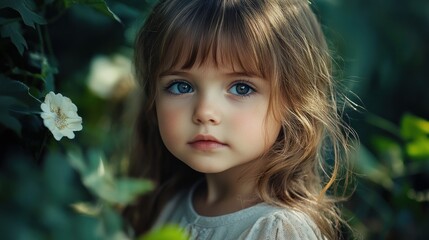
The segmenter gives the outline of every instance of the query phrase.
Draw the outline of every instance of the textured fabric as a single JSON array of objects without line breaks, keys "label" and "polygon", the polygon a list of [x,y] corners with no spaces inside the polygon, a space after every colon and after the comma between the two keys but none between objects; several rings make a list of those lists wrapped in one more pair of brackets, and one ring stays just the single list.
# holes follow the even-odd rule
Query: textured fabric
[{"label": "textured fabric", "polygon": [[190,236],[190,239],[232,240],[243,239],[250,240],[254,239],[260,240],[289,239],[287,240],[304,239],[323,239],[317,227],[311,219],[305,214],[290,209],[277,207],[262,203],[253,206],[233,213],[214,217],[207,217],[199,215],[194,209],[192,203],[192,196],[195,186],[188,191],[180,193],[169,202],[161,213],[154,226],[159,227],[165,224],[170,223],[177,224],[186,230]]}]

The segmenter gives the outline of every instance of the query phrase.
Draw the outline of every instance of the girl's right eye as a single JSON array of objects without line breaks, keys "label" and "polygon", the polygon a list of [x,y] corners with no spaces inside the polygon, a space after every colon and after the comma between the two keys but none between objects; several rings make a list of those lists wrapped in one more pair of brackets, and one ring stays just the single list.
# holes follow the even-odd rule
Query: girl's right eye
[{"label": "girl's right eye", "polygon": [[192,87],[189,83],[182,81],[175,81],[166,87],[166,89],[169,93],[177,95],[185,94],[193,92],[193,88]]}]

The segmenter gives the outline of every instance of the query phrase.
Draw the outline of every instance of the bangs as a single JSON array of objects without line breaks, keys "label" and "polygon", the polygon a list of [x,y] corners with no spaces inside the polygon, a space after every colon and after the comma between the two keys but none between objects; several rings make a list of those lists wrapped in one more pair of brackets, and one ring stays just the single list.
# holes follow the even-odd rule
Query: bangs
[{"label": "bangs", "polygon": [[190,7],[191,11],[186,9],[176,10],[171,9],[174,13],[175,18],[166,18],[172,20],[165,26],[169,26],[164,35],[165,36],[161,44],[160,55],[163,60],[160,64],[160,73],[174,69],[188,69],[208,63],[214,64],[216,66],[225,66],[231,68],[235,71],[244,71],[253,75],[262,77],[268,79],[272,77],[274,68],[273,65],[267,66],[267,63],[273,63],[271,46],[265,33],[270,31],[264,31],[264,21],[258,19],[258,15],[253,12],[248,12],[238,11],[239,6],[235,6],[231,4],[227,6],[220,1],[208,1],[200,6],[194,7]]}]

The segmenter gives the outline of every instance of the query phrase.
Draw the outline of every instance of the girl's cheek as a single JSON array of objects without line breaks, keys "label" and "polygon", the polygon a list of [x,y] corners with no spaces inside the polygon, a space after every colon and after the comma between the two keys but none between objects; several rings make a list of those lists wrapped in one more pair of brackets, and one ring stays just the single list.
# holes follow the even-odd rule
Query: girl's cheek
[{"label": "girl's cheek", "polygon": [[260,112],[256,111],[252,111],[246,110],[248,111],[238,111],[231,116],[231,121],[232,125],[231,128],[236,130],[232,130],[234,131],[240,131],[241,136],[251,137],[255,137],[255,135],[260,135],[260,131],[262,128],[263,121],[262,120],[264,114]]},{"label": "girl's cheek", "polygon": [[161,134],[163,140],[166,145],[174,144],[177,140],[177,136],[179,136],[178,132],[180,131],[181,127],[179,127],[183,124],[181,124],[180,112],[176,110],[170,109],[164,109],[160,108],[158,112],[158,122],[159,130]]},{"label": "girl's cheek", "polygon": [[271,145],[278,135],[280,130],[280,123],[276,122],[273,117],[265,118],[269,107],[264,104],[259,105],[255,104],[252,108],[246,108],[236,111],[231,117],[231,127],[230,125],[231,132],[235,132],[243,139],[266,139],[270,142],[267,144]]},{"label": "girl's cheek", "polygon": [[175,120],[174,116],[176,115],[176,112],[172,106],[171,107],[170,101],[166,101],[165,99],[159,99],[161,100],[157,100],[156,104],[158,123],[161,129],[162,128],[167,127],[171,124],[174,124],[174,120]]},{"label": "girl's cheek", "polygon": [[160,124],[167,125],[165,124],[170,125],[167,123],[173,124],[175,123],[180,115],[180,108],[174,105],[174,103],[170,101],[162,101],[157,105],[158,117],[158,121]]}]

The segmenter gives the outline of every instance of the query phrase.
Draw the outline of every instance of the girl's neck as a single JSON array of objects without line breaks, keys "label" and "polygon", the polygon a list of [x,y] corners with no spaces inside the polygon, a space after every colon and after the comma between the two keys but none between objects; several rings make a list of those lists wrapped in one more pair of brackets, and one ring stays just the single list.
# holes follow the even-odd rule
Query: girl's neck
[{"label": "girl's neck", "polygon": [[217,216],[235,212],[254,205],[260,201],[256,193],[256,184],[255,177],[247,177],[239,174],[221,173],[217,173],[215,174],[206,174],[206,181],[198,187],[194,193],[193,201],[194,209],[200,214],[206,216]]}]

